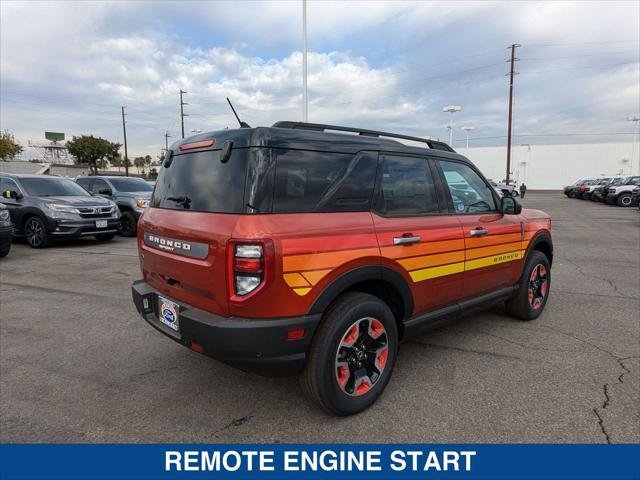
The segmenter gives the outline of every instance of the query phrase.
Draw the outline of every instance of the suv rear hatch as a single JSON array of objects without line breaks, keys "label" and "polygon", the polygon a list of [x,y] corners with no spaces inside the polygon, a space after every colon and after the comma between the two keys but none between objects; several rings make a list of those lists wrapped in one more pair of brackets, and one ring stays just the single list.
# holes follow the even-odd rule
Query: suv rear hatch
[{"label": "suv rear hatch", "polygon": [[[167,164],[161,169],[149,207],[140,219],[138,241],[141,267],[145,281],[157,290],[171,298],[198,308],[222,315],[229,315],[227,277],[226,271],[227,265],[226,245],[232,235],[238,216],[244,210],[244,191],[249,148],[234,148],[227,162],[221,162],[221,150],[190,150],[188,144],[181,147],[185,152],[176,152]],[[199,141],[198,145],[208,144]]]}]

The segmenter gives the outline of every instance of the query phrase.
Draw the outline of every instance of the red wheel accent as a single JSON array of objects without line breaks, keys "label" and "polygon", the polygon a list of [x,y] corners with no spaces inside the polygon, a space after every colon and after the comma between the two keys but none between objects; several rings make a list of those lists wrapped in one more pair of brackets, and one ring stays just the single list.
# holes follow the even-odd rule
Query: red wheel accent
[{"label": "red wheel accent", "polygon": [[545,265],[539,264],[532,269],[529,282],[528,295],[528,300],[532,308],[537,310],[541,308],[548,291],[548,275]]},{"label": "red wheel accent", "polygon": [[365,379],[361,381],[355,389],[355,394],[358,396],[362,395],[369,391],[371,387],[371,384]]},{"label": "red wheel accent", "polygon": [[388,354],[388,349],[386,346],[382,351],[377,354],[376,363],[376,367],[381,371],[385,368],[387,360]]},{"label": "red wheel accent", "polygon": [[379,321],[375,320],[371,320],[370,325],[370,334],[373,338],[377,338],[380,334],[384,332],[385,330],[383,326]]},{"label": "red wheel accent", "polygon": [[359,325],[357,324],[352,326],[343,342],[342,343],[343,346],[349,346],[353,344],[357,338],[358,337],[359,329]]},{"label": "red wheel accent", "polygon": [[348,327],[337,347],[335,361],[335,379],[341,391],[350,396],[361,396],[370,391],[382,375],[389,358],[388,336],[383,323],[376,319],[369,317],[365,317],[356,321]]},{"label": "red wheel accent", "polygon": [[338,383],[341,387],[345,385],[349,377],[349,371],[348,367],[344,366],[342,366],[337,368],[337,377]]}]

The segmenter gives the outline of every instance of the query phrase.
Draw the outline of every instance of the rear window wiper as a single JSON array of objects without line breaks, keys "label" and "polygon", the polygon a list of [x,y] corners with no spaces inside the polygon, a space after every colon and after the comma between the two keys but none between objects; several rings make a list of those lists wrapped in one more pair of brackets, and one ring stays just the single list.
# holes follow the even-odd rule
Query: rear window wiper
[{"label": "rear window wiper", "polygon": [[182,196],[173,196],[167,197],[167,200],[172,201],[178,204],[183,206],[186,209],[190,209],[191,200],[189,196],[184,195]]}]

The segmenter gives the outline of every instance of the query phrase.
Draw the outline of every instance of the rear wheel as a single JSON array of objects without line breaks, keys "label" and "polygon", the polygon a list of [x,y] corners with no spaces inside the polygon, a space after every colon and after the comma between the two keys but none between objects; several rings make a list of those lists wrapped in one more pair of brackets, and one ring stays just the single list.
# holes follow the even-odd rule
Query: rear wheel
[{"label": "rear wheel", "polygon": [[391,376],[397,354],[398,342],[397,326],[392,312],[384,302],[372,295],[356,292],[350,292],[341,297],[325,314],[314,336],[307,362],[301,377],[302,387],[306,395],[326,410],[337,415],[349,415],[357,413],[371,406],[383,392]]},{"label": "rear wheel", "polygon": [[10,250],[10,246],[8,247],[0,250],[0,258],[6,257],[9,254]]},{"label": "rear wheel", "polygon": [[44,248],[50,245],[50,239],[44,223],[39,217],[33,216],[27,219],[24,226],[24,236],[31,247],[36,248]]},{"label": "rear wheel", "polygon": [[123,236],[127,237],[131,237],[136,236],[136,229],[137,223],[133,212],[129,211],[123,211],[121,217],[119,233]]},{"label": "rear wheel", "polygon": [[527,259],[519,285],[518,292],[513,298],[506,302],[507,309],[511,315],[522,320],[532,320],[538,317],[543,311],[549,296],[551,283],[551,277],[549,260],[542,252],[533,250]]},{"label": "rear wheel", "polygon": [[617,199],[617,204],[622,207],[627,207],[631,206],[632,201],[632,197],[630,193],[624,193],[620,195],[619,195]]}]

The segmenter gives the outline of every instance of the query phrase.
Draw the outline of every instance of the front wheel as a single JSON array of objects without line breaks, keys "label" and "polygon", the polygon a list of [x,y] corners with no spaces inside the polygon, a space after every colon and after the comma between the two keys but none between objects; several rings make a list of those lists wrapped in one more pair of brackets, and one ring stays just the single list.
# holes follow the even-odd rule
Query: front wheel
[{"label": "front wheel", "polygon": [[398,350],[398,335],[397,326],[393,314],[387,305],[377,297],[359,292],[350,292],[341,297],[326,312],[314,336],[305,368],[301,376],[301,385],[306,395],[326,410],[332,413],[345,416],[357,413],[364,410],[373,404],[383,392],[391,376]]},{"label": "front wheel", "polygon": [[5,257],[9,254],[10,250],[10,246],[4,249],[0,250],[0,258],[4,258]]},{"label": "front wheel", "polygon": [[534,250],[530,254],[525,263],[517,294],[506,303],[507,309],[510,314],[515,317],[525,321],[532,320],[538,317],[543,311],[549,296],[551,283],[551,271],[548,258],[542,252]]},{"label": "front wheel", "polygon": [[630,193],[626,193],[619,195],[619,196],[617,200],[618,205],[622,207],[627,207],[631,206],[632,201],[632,197]]},{"label": "front wheel", "polygon": [[39,217],[34,216],[27,219],[24,226],[24,236],[31,247],[36,248],[44,248],[50,245],[50,239],[44,223]]},{"label": "front wheel", "polygon": [[137,222],[133,212],[129,211],[123,211],[121,217],[119,233],[123,236],[128,237],[132,237],[136,236],[136,232]]}]

